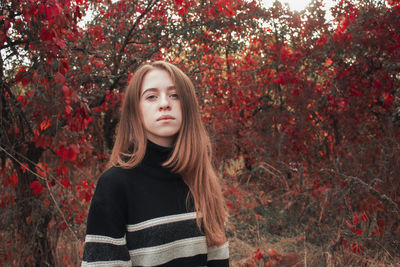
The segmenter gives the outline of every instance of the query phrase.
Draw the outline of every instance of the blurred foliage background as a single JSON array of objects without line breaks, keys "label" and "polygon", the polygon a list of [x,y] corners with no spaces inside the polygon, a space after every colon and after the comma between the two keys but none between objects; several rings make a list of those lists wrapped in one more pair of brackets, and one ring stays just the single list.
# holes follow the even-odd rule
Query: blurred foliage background
[{"label": "blurred foliage background", "polygon": [[79,266],[81,260],[87,211],[99,174],[103,171],[111,148],[125,86],[138,65],[151,60],[167,60],[177,65],[189,75],[195,83],[204,121],[211,135],[215,151],[215,165],[220,175],[230,219],[227,226],[232,266],[397,266],[400,262],[400,53],[400,7],[397,0],[335,0],[328,20],[323,1],[312,1],[303,11],[295,11],[277,1],[266,7],[261,2],[240,0],[137,0],[133,1],[87,0],[2,0],[0,7],[0,237],[0,264],[7,266]]}]

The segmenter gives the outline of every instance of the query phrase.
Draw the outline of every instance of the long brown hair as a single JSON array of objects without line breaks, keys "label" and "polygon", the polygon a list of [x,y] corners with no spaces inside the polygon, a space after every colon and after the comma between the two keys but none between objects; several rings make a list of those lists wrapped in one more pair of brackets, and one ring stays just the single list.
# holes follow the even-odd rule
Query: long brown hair
[{"label": "long brown hair", "polygon": [[197,223],[199,227],[204,229],[208,245],[222,245],[226,240],[224,228],[225,218],[225,210],[223,198],[217,176],[212,163],[212,150],[209,137],[201,120],[199,106],[196,97],[194,86],[189,77],[173,64],[162,61],[157,61],[150,64],[143,65],[136,70],[126,89],[115,140],[108,166],[119,166],[123,168],[131,168],[139,164],[143,159],[146,149],[146,138],[139,109],[139,105],[142,82],[144,77],[150,70],[159,69],[167,71],[173,80],[179,96],[183,116],[181,129],[177,135],[171,157],[162,166],[171,167],[173,172],[180,174],[184,181],[188,185],[197,213]]}]

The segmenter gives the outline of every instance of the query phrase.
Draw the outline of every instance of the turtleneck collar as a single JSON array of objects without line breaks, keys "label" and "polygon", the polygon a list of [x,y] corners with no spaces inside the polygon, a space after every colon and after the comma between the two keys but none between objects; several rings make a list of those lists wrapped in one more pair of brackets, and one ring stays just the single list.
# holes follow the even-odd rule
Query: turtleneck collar
[{"label": "turtleneck collar", "polygon": [[146,151],[143,161],[146,164],[161,166],[163,162],[164,162],[170,157],[173,150],[173,147],[167,147],[161,146],[152,142],[149,140],[147,140]]}]

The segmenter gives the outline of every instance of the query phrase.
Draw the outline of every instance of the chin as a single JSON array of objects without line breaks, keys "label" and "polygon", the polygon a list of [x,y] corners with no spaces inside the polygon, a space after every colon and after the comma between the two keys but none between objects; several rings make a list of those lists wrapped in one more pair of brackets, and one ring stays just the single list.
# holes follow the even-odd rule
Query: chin
[{"label": "chin", "polygon": [[176,136],[177,134],[177,132],[173,132],[169,133],[159,133],[158,136],[166,138],[171,138]]}]

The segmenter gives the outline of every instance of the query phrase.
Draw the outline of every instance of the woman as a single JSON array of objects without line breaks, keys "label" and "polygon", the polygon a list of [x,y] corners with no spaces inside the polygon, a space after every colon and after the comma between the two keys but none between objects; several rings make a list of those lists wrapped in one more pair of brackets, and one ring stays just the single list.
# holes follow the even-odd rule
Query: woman
[{"label": "woman", "polygon": [[211,162],[211,148],[209,139],[201,120],[193,84],[181,70],[169,63],[158,61],[140,67],[134,74],[126,90],[115,142],[107,170],[100,177],[92,200],[87,222],[87,229],[82,266],[213,266],[229,266],[229,251],[224,230],[225,212],[221,190]]}]

